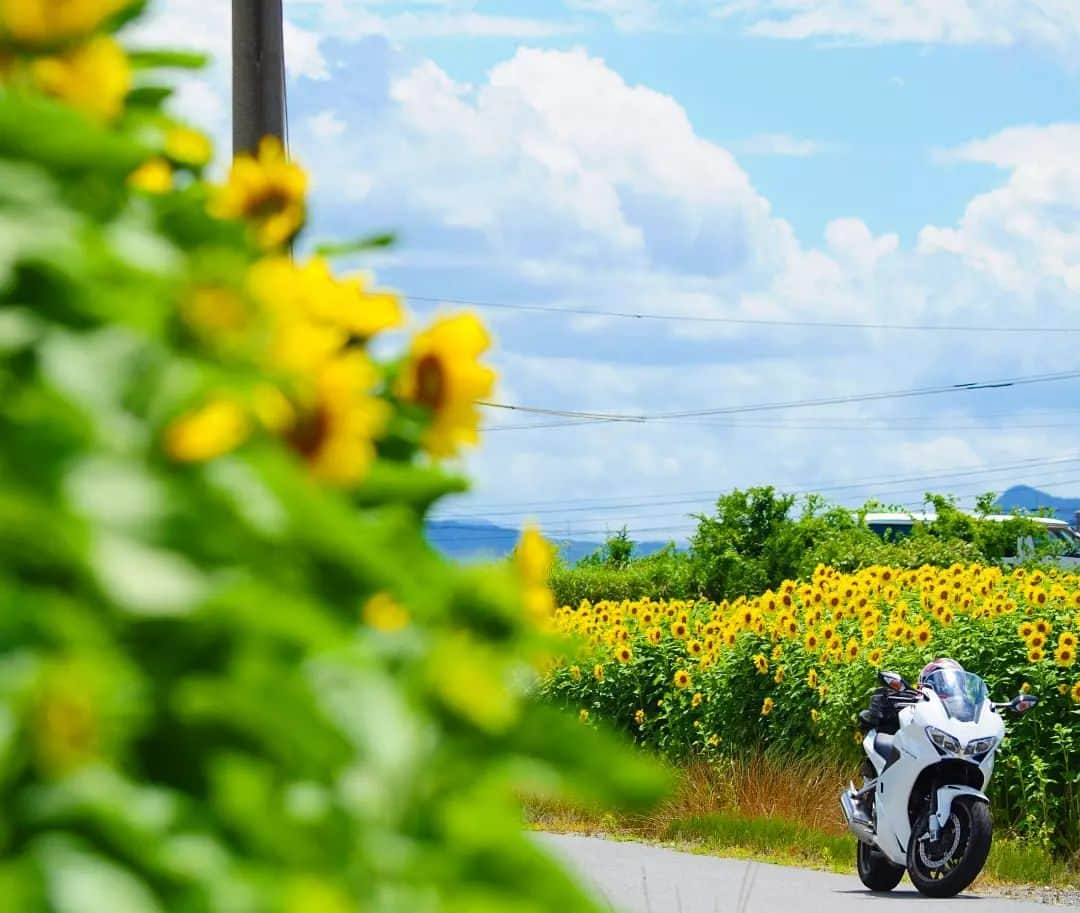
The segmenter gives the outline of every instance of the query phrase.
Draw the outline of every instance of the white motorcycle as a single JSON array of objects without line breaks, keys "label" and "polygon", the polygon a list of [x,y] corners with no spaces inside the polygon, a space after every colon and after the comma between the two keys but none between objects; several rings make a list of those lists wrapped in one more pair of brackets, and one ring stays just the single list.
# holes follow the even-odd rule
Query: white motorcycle
[{"label": "white motorcycle", "polygon": [[888,688],[888,701],[898,708],[899,728],[895,736],[870,729],[862,743],[870,764],[864,765],[861,789],[852,784],[840,796],[849,829],[858,837],[857,866],[861,882],[872,891],[892,891],[907,871],[914,886],[924,895],[940,898],[954,896],[974,882],[986,861],[992,841],[992,823],[986,789],[993,771],[995,753],[1006,731],[1000,710],[1023,713],[1037,704],[1036,696],[1024,694],[1003,705],[990,702],[984,681],[979,676],[957,669],[942,669],[931,674],[920,689],[913,689],[896,673],[880,673],[881,682]]}]

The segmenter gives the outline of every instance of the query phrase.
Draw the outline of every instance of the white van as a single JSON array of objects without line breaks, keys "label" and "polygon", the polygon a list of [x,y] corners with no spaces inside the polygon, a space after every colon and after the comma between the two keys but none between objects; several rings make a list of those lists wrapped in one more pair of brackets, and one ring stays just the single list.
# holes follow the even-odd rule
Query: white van
[{"label": "white van", "polygon": [[[1048,561],[1064,569],[1080,569],[1080,536],[1066,522],[1056,518],[1027,516],[1023,518],[1044,527],[1046,536],[1061,547],[1061,554]],[[900,539],[909,535],[916,524],[929,523],[936,519],[936,514],[929,512],[871,512],[866,514],[864,522],[874,533],[883,538]],[[1004,564],[1016,564],[1035,554],[1035,540],[1029,536],[1017,541],[1017,556],[1003,559]],[[980,518],[990,522],[1003,522],[1016,518],[1010,514],[993,514]]]}]

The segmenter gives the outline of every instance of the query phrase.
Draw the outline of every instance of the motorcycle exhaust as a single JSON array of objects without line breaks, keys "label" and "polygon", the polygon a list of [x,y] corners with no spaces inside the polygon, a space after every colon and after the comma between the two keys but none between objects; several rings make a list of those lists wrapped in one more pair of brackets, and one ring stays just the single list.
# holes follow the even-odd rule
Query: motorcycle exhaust
[{"label": "motorcycle exhaust", "polygon": [[840,794],[840,801],[846,820],[848,828],[860,841],[871,844],[875,843],[875,835],[873,823],[862,811],[862,809],[856,806],[856,801],[850,790],[846,790]]}]

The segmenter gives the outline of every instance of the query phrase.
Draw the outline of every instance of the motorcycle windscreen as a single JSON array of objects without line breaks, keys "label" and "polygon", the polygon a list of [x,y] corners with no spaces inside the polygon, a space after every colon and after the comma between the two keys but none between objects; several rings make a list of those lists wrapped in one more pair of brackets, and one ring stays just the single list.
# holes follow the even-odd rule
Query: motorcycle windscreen
[{"label": "motorcycle windscreen", "polygon": [[983,680],[975,674],[953,669],[943,669],[934,672],[926,679],[925,684],[933,689],[941,699],[949,716],[961,722],[977,722],[987,696],[987,689]]}]

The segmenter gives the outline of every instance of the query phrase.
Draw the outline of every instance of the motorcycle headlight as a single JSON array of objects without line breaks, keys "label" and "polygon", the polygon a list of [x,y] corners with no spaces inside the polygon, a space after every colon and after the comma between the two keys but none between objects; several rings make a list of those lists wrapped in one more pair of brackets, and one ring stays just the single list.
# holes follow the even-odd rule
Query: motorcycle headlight
[{"label": "motorcycle headlight", "polygon": [[982,756],[990,752],[997,745],[997,737],[990,736],[970,741],[965,748],[965,754],[970,757],[977,757]]},{"label": "motorcycle headlight", "polygon": [[960,743],[956,738],[945,732],[932,726],[927,726],[925,730],[927,736],[934,746],[943,754],[952,754],[957,755],[961,753],[962,747]]}]

